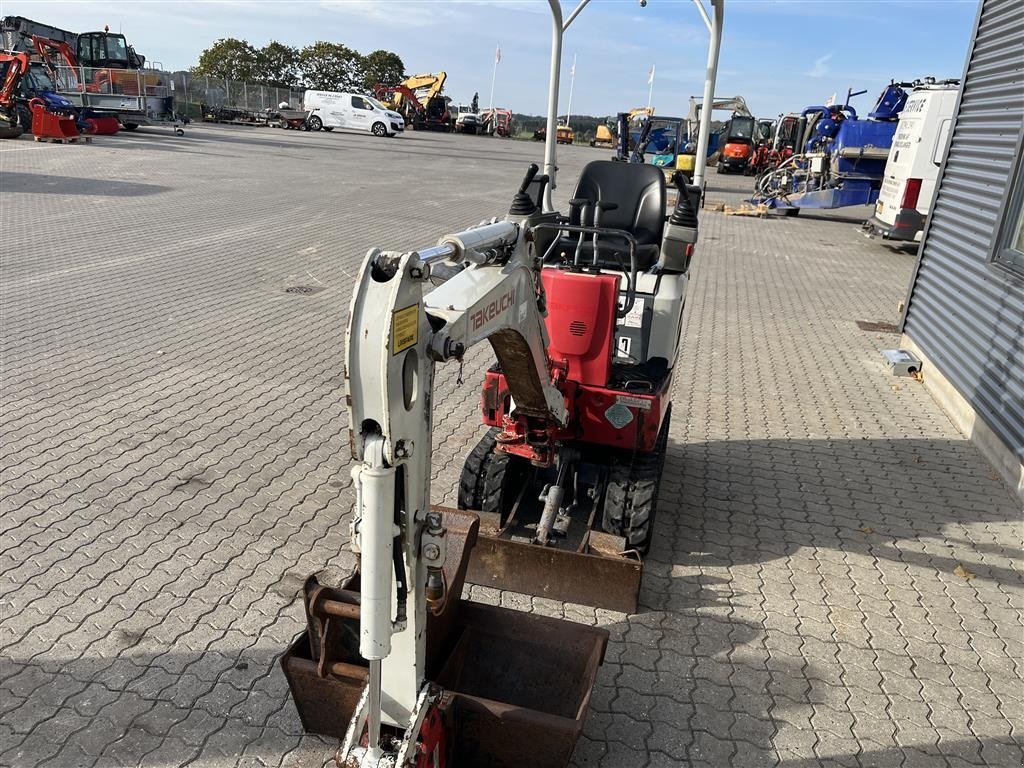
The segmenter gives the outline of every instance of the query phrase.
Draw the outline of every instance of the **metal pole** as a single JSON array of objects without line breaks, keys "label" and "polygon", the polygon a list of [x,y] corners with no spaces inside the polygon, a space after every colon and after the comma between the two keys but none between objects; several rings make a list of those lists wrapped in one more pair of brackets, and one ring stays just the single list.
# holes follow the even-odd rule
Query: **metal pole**
[{"label": "metal pole", "polygon": [[695,160],[693,183],[703,189],[705,181],[706,160],[714,98],[721,39],[724,19],[724,0],[712,0],[713,12],[713,20],[711,24],[703,104],[700,114],[700,125],[698,131],[697,154]]},{"label": "metal pole", "polygon": [[549,0],[552,17],[552,36],[547,119],[546,127],[544,163],[543,170],[550,180],[544,191],[543,211],[549,212],[554,210],[552,192],[556,184],[556,162],[557,116],[563,24],[560,0]]},{"label": "metal pole", "polygon": [[574,84],[576,64],[577,55],[574,52],[574,57],[572,67],[570,72],[571,76],[569,96],[568,95],[567,115],[566,126],[570,127],[571,110],[571,106]]},{"label": "metal pole", "polygon": [[556,187],[556,171],[557,114],[562,40],[563,33],[589,2],[589,0],[581,0],[569,17],[563,24],[560,0],[549,0],[552,16],[552,44],[546,129],[544,165],[543,172],[551,179],[545,189],[543,204],[543,211],[548,212],[553,211],[552,192]]},{"label": "metal pole", "polygon": [[652,101],[653,91],[653,86],[656,72],[655,65],[652,65],[650,74],[649,85],[649,96],[647,106],[648,109],[650,109]]},{"label": "metal pole", "polygon": [[494,91],[495,85],[497,67],[499,62],[500,50],[500,43],[496,50],[495,59],[493,67],[491,88],[490,92],[489,107],[491,115],[492,115],[491,120],[493,120]]}]

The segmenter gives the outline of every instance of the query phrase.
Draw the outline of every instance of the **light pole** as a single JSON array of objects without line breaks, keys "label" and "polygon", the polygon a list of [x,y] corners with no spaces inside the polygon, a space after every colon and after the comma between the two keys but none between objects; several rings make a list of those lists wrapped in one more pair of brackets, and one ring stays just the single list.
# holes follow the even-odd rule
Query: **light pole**
[{"label": "light pole", "polygon": [[489,107],[493,117],[494,93],[497,66],[501,59],[500,42],[496,49],[495,59],[493,67],[491,88],[490,92]]}]

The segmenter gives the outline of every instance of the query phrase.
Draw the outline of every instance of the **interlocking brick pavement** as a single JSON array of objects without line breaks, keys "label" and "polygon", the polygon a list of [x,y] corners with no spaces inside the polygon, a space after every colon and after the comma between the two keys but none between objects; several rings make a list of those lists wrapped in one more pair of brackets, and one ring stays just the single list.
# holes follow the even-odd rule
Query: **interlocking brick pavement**
[{"label": "interlocking brick pavement", "polygon": [[[504,210],[527,162],[539,156],[539,144],[416,133],[400,139],[195,126],[184,139],[139,132],[72,147],[7,141],[0,149],[3,247],[3,491],[0,536],[0,766],[321,766],[337,745],[302,733],[275,658],[302,627],[298,590],[309,572],[343,573],[354,565],[345,540],[351,504],[342,372],[343,337],[353,276],[368,247],[410,248]],[[630,616],[472,587],[473,598],[608,627],[612,636],[575,766],[1020,766],[1024,741],[1022,513],[1018,503],[918,384],[888,377],[878,354],[898,337],[859,331],[855,320],[896,320],[914,258],[861,238],[846,212],[762,220],[705,212],[691,290],[655,543],[646,567],[640,613]],[[478,348],[466,360],[461,387],[455,365],[439,368],[433,497],[452,503],[462,459],[478,436],[477,389],[488,351]],[[577,147],[560,150],[563,202],[582,163],[607,154]],[[749,179],[711,175],[709,198],[737,202]],[[324,288],[311,295],[284,292],[294,285]]]}]

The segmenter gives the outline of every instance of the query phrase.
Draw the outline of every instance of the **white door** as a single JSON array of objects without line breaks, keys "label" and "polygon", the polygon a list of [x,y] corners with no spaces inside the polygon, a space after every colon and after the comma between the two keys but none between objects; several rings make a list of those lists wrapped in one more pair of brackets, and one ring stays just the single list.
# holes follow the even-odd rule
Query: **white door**
[{"label": "white door", "polygon": [[351,105],[349,112],[350,116],[350,122],[346,127],[355,129],[369,131],[373,121],[375,111],[372,105],[365,99],[361,96],[356,95],[352,95],[350,103]]}]

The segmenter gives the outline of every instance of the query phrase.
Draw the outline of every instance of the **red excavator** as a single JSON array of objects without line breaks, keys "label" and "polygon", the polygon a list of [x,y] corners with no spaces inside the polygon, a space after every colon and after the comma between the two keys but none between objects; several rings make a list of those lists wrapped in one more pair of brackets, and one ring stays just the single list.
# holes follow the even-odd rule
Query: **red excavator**
[{"label": "red excavator", "polygon": [[0,138],[17,138],[24,131],[20,124],[14,98],[14,94],[21,79],[30,67],[30,59],[26,53],[12,53],[0,52],[0,66],[2,73],[2,84],[0,84]]}]

